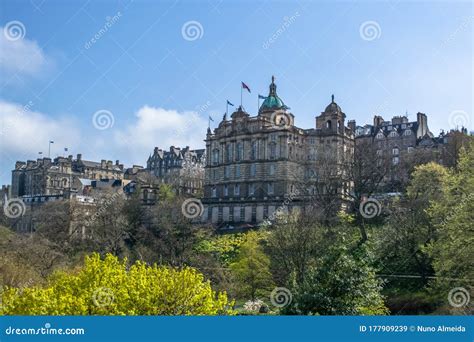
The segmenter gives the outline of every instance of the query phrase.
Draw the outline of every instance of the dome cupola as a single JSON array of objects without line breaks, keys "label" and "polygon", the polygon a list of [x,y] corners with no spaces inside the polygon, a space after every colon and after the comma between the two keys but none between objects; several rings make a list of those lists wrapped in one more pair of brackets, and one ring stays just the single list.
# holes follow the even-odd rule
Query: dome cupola
[{"label": "dome cupola", "polygon": [[272,81],[269,87],[269,94],[265,99],[259,109],[259,113],[272,111],[279,110],[283,110],[290,109],[284,103],[278,96],[276,90],[277,87],[274,81],[276,77],[272,76]]}]

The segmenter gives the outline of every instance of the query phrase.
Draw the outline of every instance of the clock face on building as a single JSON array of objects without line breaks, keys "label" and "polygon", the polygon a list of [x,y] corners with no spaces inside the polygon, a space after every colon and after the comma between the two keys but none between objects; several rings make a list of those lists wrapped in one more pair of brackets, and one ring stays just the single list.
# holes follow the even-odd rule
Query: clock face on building
[{"label": "clock face on building", "polygon": [[291,118],[289,114],[285,112],[281,111],[275,111],[271,116],[270,120],[273,126],[277,128],[287,128],[291,126]]}]

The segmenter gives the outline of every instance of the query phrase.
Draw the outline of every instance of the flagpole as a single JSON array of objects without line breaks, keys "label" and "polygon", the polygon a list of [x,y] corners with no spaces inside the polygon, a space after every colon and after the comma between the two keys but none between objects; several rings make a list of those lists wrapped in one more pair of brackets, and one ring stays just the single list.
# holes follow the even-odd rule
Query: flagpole
[{"label": "flagpole", "polygon": [[257,115],[259,113],[260,101],[260,96],[261,95],[257,94],[258,101],[257,110]]},{"label": "flagpole", "polygon": [[226,102],[226,117],[228,114],[228,99]]},{"label": "flagpole", "polygon": [[241,109],[242,107],[242,97],[243,91],[243,87],[241,84]]}]

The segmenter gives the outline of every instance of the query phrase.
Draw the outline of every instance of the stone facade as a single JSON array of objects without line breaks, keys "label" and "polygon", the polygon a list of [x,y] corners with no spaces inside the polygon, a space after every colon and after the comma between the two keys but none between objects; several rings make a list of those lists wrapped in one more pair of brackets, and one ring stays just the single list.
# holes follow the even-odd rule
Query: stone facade
[{"label": "stone facade", "polygon": [[81,187],[80,178],[96,180],[105,179],[122,179],[124,174],[123,165],[117,160],[115,164],[110,161],[103,160],[99,163],[85,160],[82,159],[82,155],[78,154],[75,160],[72,155],[65,157],[58,157],[53,160],[49,158],[43,158],[35,160],[28,160],[27,162],[17,161],[12,172],[12,184],[11,197],[33,196],[56,195],[62,195],[68,192],[77,192]]},{"label": "stone facade", "polygon": [[146,170],[151,176],[156,178],[159,183],[169,184],[174,186],[178,193],[183,194],[197,194],[201,192],[203,187],[205,156],[205,149],[191,150],[187,145],[184,149],[171,146],[168,151],[155,147],[152,155],[148,157]]},{"label": "stone facade", "polygon": [[[373,146],[378,157],[377,162],[387,161],[389,165],[389,169],[381,186],[384,191],[403,191],[404,184],[408,181],[409,175],[409,171],[418,158],[422,164],[421,152],[425,151],[429,152],[429,158],[438,162],[442,162],[437,155],[441,155],[440,150],[447,142],[443,134],[436,138],[428,128],[428,120],[426,114],[418,112],[416,121],[410,122],[406,116],[395,116],[389,121],[385,121],[381,116],[375,115],[372,125],[357,126],[355,120],[349,121],[349,126],[355,133],[355,142],[356,146],[366,144]],[[423,157],[427,157],[426,153]]]},{"label": "stone facade", "polygon": [[[228,119],[226,115],[213,132],[209,128],[206,137],[206,161],[202,221],[211,222],[215,224],[226,224],[259,223],[274,215],[275,210],[282,211],[303,210],[306,205],[307,193],[301,190],[301,185],[309,176],[319,173],[318,151],[331,149],[331,154],[341,160],[352,157],[354,143],[353,132],[344,125],[346,116],[335,102],[333,97],[331,102],[317,118],[315,128],[303,129],[294,125],[294,116],[289,109],[277,95],[275,82],[273,77],[269,93],[256,116],[251,116],[240,106]],[[350,191],[350,184],[340,184],[346,191]]]}]

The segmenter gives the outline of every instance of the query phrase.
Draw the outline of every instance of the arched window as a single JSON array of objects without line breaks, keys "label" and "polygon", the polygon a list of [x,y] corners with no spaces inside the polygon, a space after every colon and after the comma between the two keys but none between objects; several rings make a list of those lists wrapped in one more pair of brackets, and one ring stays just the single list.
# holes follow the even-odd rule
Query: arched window
[{"label": "arched window", "polygon": [[389,136],[392,137],[397,137],[398,135],[399,134],[395,131],[392,131]]},{"label": "arched window", "polygon": [[329,119],[326,123],[326,127],[327,129],[331,129],[332,125],[331,121]]},{"label": "arched window", "polygon": [[232,160],[232,144],[227,144],[226,147],[226,162],[231,162]]},{"label": "arched window", "polygon": [[238,160],[238,161],[242,159],[243,155],[243,147],[241,142],[238,142],[236,146],[237,151],[235,152],[237,153],[236,156],[236,160]]},{"label": "arched window", "polygon": [[408,130],[405,130],[404,133],[405,136],[409,136],[413,133],[412,132],[409,128]]},{"label": "arched window", "polygon": [[214,149],[213,152],[212,156],[212,160],[213,164],[218,164],[219,162],[219,151],[218,149]]},{"label": "arched window", "polygon": [[270,143],[269,148],[270,151],[269,152],[270,159],[275,159],[276,157],[276,143]]},{"label": "arched window", "polygon": [[253,141],[251,147],[251,154],[250,158],[253,160],[257,158],[257,142],[255,141]]},{"label": "arched window", "polygon": [[380,132],[376,135],[376,139],[383,139],[384,138],[384,134],[381,132]]}]

